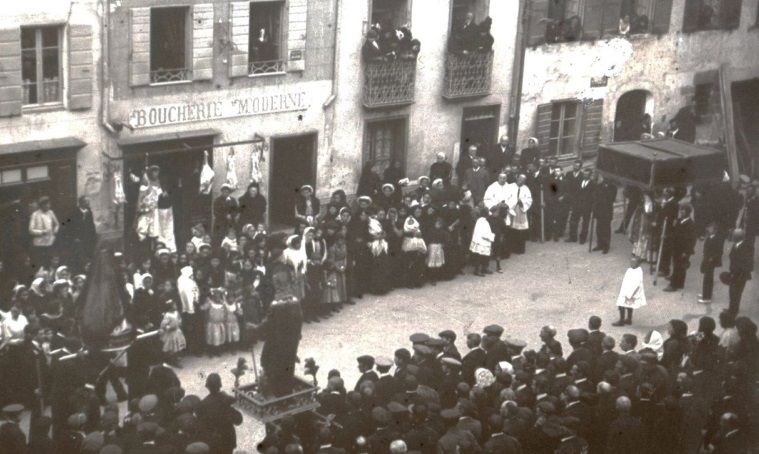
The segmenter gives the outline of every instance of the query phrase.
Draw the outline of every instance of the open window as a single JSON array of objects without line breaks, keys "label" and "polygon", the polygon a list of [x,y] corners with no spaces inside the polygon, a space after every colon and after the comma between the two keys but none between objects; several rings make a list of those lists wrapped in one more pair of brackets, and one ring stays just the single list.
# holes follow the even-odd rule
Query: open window
[{"label": "open window", "polygon": [[742,6],[742,0],[685,0],[685,6],[683,28],[683,32],[690,32],[719,29],[727,30],[738,29],[740,22],[740,18]]},{"label": "open window", "polygon": [[285,1],[267,1],[261,2],[255,1],[250,3],[249,18],[249,34],[248,59],[249,67],[248,74],[253,75],[257,74],[278,73],[284,71],[283,42],[282,19],[285,6]]},{"label": "open window", "polygon": [[191,66],[190,59],[191,51],[190,27],[188,26],[190,13],[190,7],[165,7],[160,8],[152,8],[150,14],[150,83],[155,84],[185,81],[191,79]]},{"label": "open window", "polygon": [[574,156],[580,157],[588,153],[596,152],[601,137],[603,100],[599,99],[586,102],[574,99],[568,100],[560,100],[538,106],[536,114],[535,135],[539,142],[540,151],[542,156],[555,156],[559,159]]}]

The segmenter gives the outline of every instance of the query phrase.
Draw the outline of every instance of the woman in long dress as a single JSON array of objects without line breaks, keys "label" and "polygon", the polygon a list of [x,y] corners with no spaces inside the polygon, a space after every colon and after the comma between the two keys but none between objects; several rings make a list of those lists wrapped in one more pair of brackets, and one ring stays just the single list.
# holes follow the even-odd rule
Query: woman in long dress
[{"label": "woman in long dress", "polygon": [[159,236],[159,218],[158,203],[159,197],[162,192],[159,179],[160,171],[159,167],[154,165],[149,168],[143,178],[142,184],[139,188],[139,194],[137,204],[137,215],[134,226],[138,238],[141,242],[147,239],[152,240],[150,246],[152,250],[154,240]]},{"label": "woman in long dress", "polygon": [[631,325],[633,310],[646,305],[646,299],[644,291],[643,278],[643,271],[640,265],[642,259],[634,255],[631,259],[630,267],[625,273],[620,291],[617,300],[617,305],[620,316],[619,320],[612,325],[617,326]]},{"label": "woman in long dress", "polygon": [[216,288],[211,290],[211,294],[205,304],[201,308],[207,312],[206,333],[206,343],[209,349],[209,356],[220,356],[220,347],[226,342],[225,317],[225,307],[224,302],[223,289]]}]

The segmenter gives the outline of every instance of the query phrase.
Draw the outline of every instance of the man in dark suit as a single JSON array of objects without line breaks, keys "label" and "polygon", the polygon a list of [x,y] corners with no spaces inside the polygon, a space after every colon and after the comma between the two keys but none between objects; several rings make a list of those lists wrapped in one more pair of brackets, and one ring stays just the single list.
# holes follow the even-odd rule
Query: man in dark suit
[{"label": "man in dark suit", "polygon": [[672,292],[683,288],[690,257],[694,253],[694,249],[697,239],[695,224],[691,217],[692,209],[691,204],[685,204],[680,207],[678,220],[674,225],[672,231],[672,253],[673,271],[669,286],[664,289],[665,292]]},{"label": "man in dark suit", "polygon": [[467,53],[474,48],[475,41],[478,34],[478,27],[474,20],[474,14],[468,11],[462,23],[455,25],[450,36],[448,51],[454,53]]},{"label": "man in dark suit", "polygon": [[19,426],[21,419],[21,414],[24,407],[20,404],[13,404],[4,407],[2,411],[7,421],[0,425],[0,446],[4,453],[13,454],[22,454],[26,453],[26,437]]},{"label": "man in dark suit", "polygon": [[602,381],[606,372],[615,370],[616,365],[619,358],[619,354],[613,351],[616,343],[614,338],[610,336],[605,336],[602,342],[603,352],[596,360],[594,378],[596,382]]},{"label": "man in dark suit", "polygon": [[563,235],[566,227],[567,209],[566,197],[567,193],[567,181],[565,177],[562,173],[560,167],[556,166],[552,168],[552,175],[547,180],[544,194],[545,198],[545,207],[546,239],[552,238],[555,242]]},{"label": "man in dark suit", "polygon": [[367,439],[370,453],[385,453],[389,452],[389,447],[392,442],[401,437],[398,433],[391,429],[390,425],[392,421],[392,415],[388,410],[382,407],[376,407],[371,410],[372,418],[375,423],[376,430]]},{"label": "man in dark suit", "polygon": [[567,334],[569,343],[573,350],[567,358],[567,366],[570,368],[577,363],[583,361],[592,366],[594,364],[595,358],[591,351],[586,346],[589,334],[587,330],[583,329],[570,329]]},{"label": "man in dark suit", "polygon": [[745,232],[740,229],[736,229],[733,233],[734,244],[731,249],[729,255],[730,261],[729,270],[731,276],[729,286],[729,311],[735,314],[739,313],[741,297],[747,281],[751,279],[751,273],[754,267],[753,258],[753,248],[751,244],[745,240]]},{"label": "man in dark suit", "polygon": [[614,203],[616,199],[617,191],[616,185],[609,180],[605,180],[599,175],[597,184],[593,196],[594,216],[596,220],[596,238],[597,244],[593,251],[601,250],[603,254],[607,254],[610,248],[611,232],[611,227],[614,209]]},{"label": "man in dark suit", "polygon": [[378,36],[377,32],[373,29],[370,29],[366,35],[366,40],[363,45],[361,51],[364,62],[374,62],[383,61],[385,57],[377,40]]},{"label": "man in dark suit", "polygon": [[487,354],[484,349],[480,346],[481,342],[481,336],[477,333],[469,333],[467,336],[467,346],[470,350],[462,359],[462,379],[471,386],[474,385],[475,381],[474,373],[479,368],[483,368],[487,366]]},{"label": "man in dark suit", "polygon": [[504,330],[500,325],[489,325],[484,328],[484,333],[487,339],[486,355],[487,359],[487,368],[492,371],[494,371],[497,364],[502,361],[510,361],[510,354],[507,345],[501,340],[501,336]]},{"label": "man in dark suit", "polygon": [[[672,229],[678,217],[679,207],[672,188],[666,188],[664,191],[664,199],[656,217],[654,238],[661,238],[662,233],[665,235],[661,249],[659,276],[668,276],[670,271],[670,267],[672,256]],[[653,247],[658,247],[659,243],[655,243]],[[666,224],[666,232],[663,231]]]},{"label": "man in dark suit", "polygon": [[696,125],[697,119],[695,107],[695,100],[691,99],[687,106],[680,109],[673,119],[676,125],[673,134],[673,138],[691,143],[695,143],[696,137]]},{"label": "man in dark suit", "polygon": [[602,344],[605,334],[600,329],[602,322],[601,318],[595,315],[594,315],[589,318],[588,325],[589,335],[588,337],[587,348],[596,356],[600,355],[603,351]]},{"label": "man in dark suit", "polygon": [[575,183],[575,192],[572,196],[572,211],[570,219],[569,236],[566,242],[578,242],[578,224],[582,221],[581,229],[579,239],[579,244],[584,244],[587,238],[590,219],[593,208],[593,196],[595,189],[595,184],[592,180],[592,173],[591,169],[587,168],[582,170],[582,178],[579,183]]},{"label": "man in dark suit", "polygon": [[478,157],[478,149],[477,145],[473,144],[468,146],[466,152],[460,153],[459,160],[455,168],[455,171],[458,177],[459,186],[464,179],[466,171],[474,167],[474,160]]},{"label": "man in dark suit", "polygon": [[706,227],[707,234],[704,242],[703,255],[703,259],[699,269],[703,274],[702,293],[698,295],[698,302],[704,304],[711,303],[714,283],[714,269],[722,266],[722,258],[724,243],[724,236],[717,233],[716,222],[712,221]]},{"label": "man in dark suit", "polygon": [[513,164],[514,154],[514,150],[512,146],[509,142],[509,138],[505,135],[500,138],[499,143],[495,144],[487,157],[487,166],[489,171],[491,183],[496,181],[500,172],[507,166]]},{"label": "man in dark suit", "polygon": [[446,342],[440,354],[441,358],[444,357],[449,357],[461,361],[462,357],[455,345],[455,342],[457,337],[454,331],[450,330],[444,330],[438,334],[439,338]]},{"label": "man in dark suit", "polygon": [[201,438],[210,448],[210,452],[221,454],[231,454],[237,446],[235,426],[239,426],[243,420],[240,412],[233,407],[235,399],[221,391],[221,380],[219,374],[213,373],[206,378],[206,387],[210,393],[199,403],[196,413],[198,420],[198,425],[201,431]]},{"label": "man in dark suit", "polygon": [[62,222],[64,233],[63,237],[66,242],[65,248],[68,248],[69,260],[76,272],[81,272],[86,264],[91,261],[97,237],[93,215],[90,206],[89,199],[85,196],[78,197],[78,205],[76,210],[70,214],[66,222]]},{"label": "man in dark suit", "polygon": [[619,454],[632,454],[646,452],[646,433],[643,425],[641,421],[631,415],[631,402],[628,397],[622,396],[617,398],[616,403],[616,409],[619,416],[611,425],[609,429],[605,452]]},{"label": "man in dark suit", "polygon": [[358,368],[362,375],[361,375],[354,388],[355,391],[360,391],[363,383],[367,381],[371,381],[376,383],[379,379],[378,375],[373,370],[375,362],[373,357],[369,355],[363,355],[357,358]]},{"label": "man in dark suit", "polygon": [[400,380],[390,374],[389,372],[393,364],[391,359],[383,357],[380,357],[375,360],[375,363],[379,377],[375,385],[376,385],[374,394],[379,405],[386,405],[389,403],[393,396],[404,390]]},{"label": "man in dark suit", "polygon": [[578,419],[577,434],[586,439],[589,439],[592,429],[592,425],[594,414],[594,408],[585,402],[581,400],[582,393],[578,387],[574,385],[568,385],[560,395],[561,399],[564,404],[564,409],[560,415],[561,418],[574,418]]}]

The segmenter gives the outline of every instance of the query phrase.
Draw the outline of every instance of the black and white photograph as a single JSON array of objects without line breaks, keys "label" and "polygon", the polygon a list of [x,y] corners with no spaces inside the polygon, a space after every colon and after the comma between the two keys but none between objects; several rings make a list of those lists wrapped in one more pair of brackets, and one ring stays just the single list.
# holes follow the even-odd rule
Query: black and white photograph
[{"label": "black and white photograph", "polygon": [[0,9],[0,454],[759,454],[759,133],[759,0],[3,0]]}]

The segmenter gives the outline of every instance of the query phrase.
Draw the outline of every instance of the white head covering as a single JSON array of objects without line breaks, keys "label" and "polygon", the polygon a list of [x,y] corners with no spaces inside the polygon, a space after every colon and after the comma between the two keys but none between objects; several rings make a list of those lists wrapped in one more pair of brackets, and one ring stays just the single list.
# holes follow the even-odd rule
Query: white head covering
[{"label": "white head covering", "polygon": [[663,345],[664,341],[662,336],[657,330],[651,330],[644,338],[648,337],[649,339],[647,343],[645,340],[642,342],[641,349],[650,349],[656,352],[659,360],[661,360],[663,353]]}]

